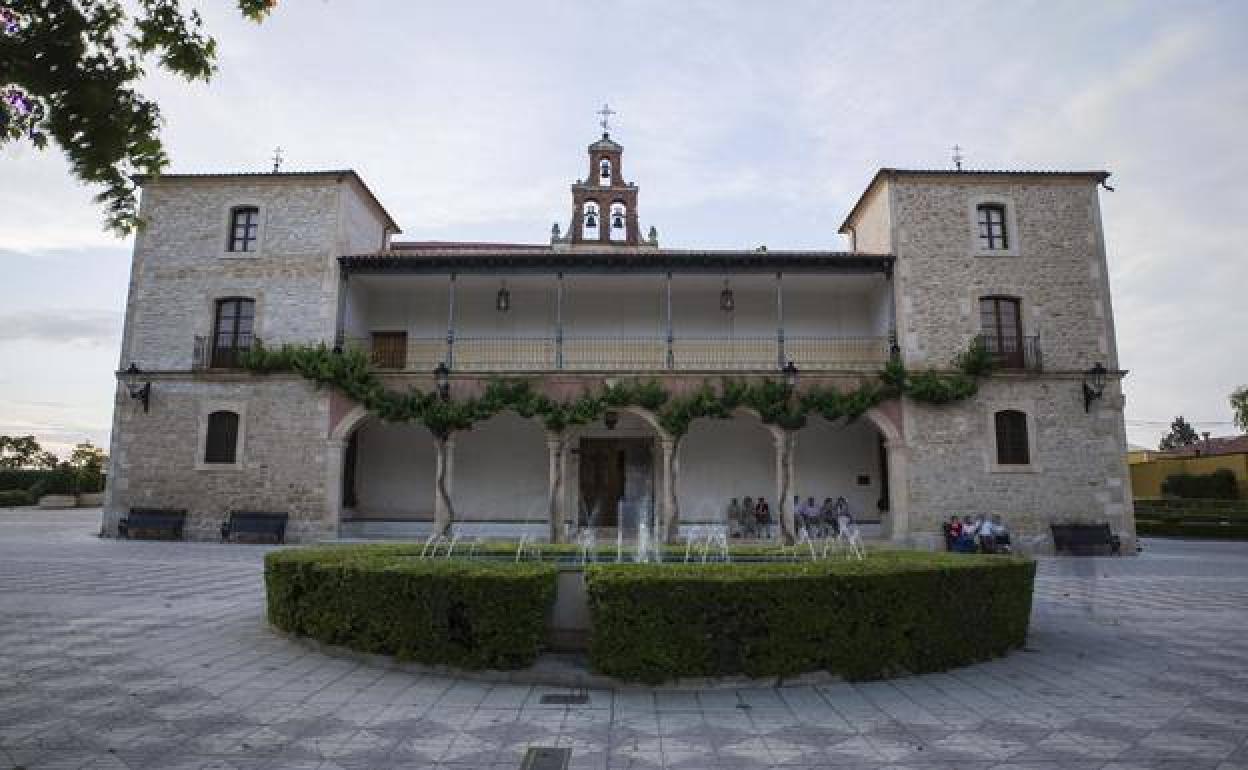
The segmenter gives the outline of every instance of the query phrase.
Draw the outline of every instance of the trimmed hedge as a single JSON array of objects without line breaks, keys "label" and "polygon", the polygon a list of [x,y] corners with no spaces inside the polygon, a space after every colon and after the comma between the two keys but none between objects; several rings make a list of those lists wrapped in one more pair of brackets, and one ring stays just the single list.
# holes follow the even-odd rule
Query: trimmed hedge
[{"label": "trimmed hedge", "polygon": [[7,469],[0,469],[0,491],[29,490],[38,482],[49,482],[54,472],[53,470],[43,469]]},{"label": "trimmed hedge", "polygon": [[276,628],[365,652],[386,654],[427,664],[448,664],[465,668],[519,669],[534,663],[546,636],[546,619],[554,601],[556,566],[543,564],[418,560],[420,546],[367,545],[288,549],[268,553],[265,568],[268,619]]},{"label": "trimmed hedge", "polygon": [[1207,499],[1236,500],[1239,496],[1236,476],[1231,469],[1221,468],[1209,473],[1203,474],[1179,473],[1166,476],[1161,485],[1162,495],[1188,499]]},{"label": "trimmed hedge", "polygon": [[0,507],[11,507],[33,505],[35,501],[27,491],[19,489],[15,490],[6,490],[0,491]]},{"label": "trimmed hedge", "polygon": [[1224,524],[1208,521],[1194,521],[1163,519],[1137,519],[1136,530],[1139,536],[1182,537],[1214,539],[1248,540],[1248,522],[1235,522]]},{"label": "trimmed hedge", "polygon": [[655,684],[674,678],[732,675],[784,676],[822,669],[854,681],[942,670],[996,657],[1024,644],[1030,616],[1035,562],[1017,557],[907,552],[873,553],[867,560],[787,564],[643,565],[595,565],[587,570],[591,620],[590,662],[603,674]]}]

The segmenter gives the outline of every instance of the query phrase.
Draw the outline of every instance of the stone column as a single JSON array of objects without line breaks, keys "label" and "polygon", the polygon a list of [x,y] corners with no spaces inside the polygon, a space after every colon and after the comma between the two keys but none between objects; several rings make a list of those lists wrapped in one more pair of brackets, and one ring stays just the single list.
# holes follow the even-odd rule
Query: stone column
[{"label": "stone column", "polygon": [[433,533],[448,535],[454,520],[454,512],[452,498],[452,482],[455,439],[450,437],[444,438],[435,437],[436,460],[435,477],[435,501]]},{"label": "stone column", "polygon": [[665,542],[673,542],[677,539],[679,519],[677,484],[679,475],[677,441],[661,437],[660,442],[662,461],[660,482],[661,488],[659,497],[660,503],[659,509],[662,537]]},{"label": "stone column", "polygon": [[885,446],[887,454],[890,498],[889,503],[889,531],[884,534],[897,545],[908,545],[910,534],[909,512],[908,507],[907,466],[908,448],[898,441],[886,441]]},{"label": "stone column", "polygon": [[345,452],[347,441],[331,439],[326,442],[326,455],[327,475],[324,526],[327,534],[337,537],[340,527],[342,508]]},{"label": "stone column", "polygon": [[777,502],[775,509],[778,513],[780,532],[786,544],[796,543],[796,529],[794,521],[794,511],[790,501],[793,487],[796,431],[778,430],[774,435],[776,458]]},{"label": "stone column", "polygon": [[564,446],[566,442],[564,435],[557,431],[546,431],[549,467],[548,517],[549,525],[549,541],[553,543],[564,542],[567,538],[564,519],[565,479],[565,459]]}]

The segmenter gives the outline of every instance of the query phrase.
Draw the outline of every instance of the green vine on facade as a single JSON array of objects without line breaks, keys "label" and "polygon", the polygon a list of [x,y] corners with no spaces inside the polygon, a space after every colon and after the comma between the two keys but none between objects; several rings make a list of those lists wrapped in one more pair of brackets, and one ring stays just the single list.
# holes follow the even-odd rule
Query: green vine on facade
[{"label": "green vine on facade", "polygon": [[657,415],[660,426],[675,439],[685,436],[696,418],[730,418],[737,408],[755,411],[763,422],[790,431],[802,429],[811,414],[829,420],[856,419],[881,402],[903,396],[936,406],[970,398],[977,392],[979,379],[992,372],[992,357],[977,340],[955,358],[956,372],[907,371],[899,360],[891,361],[872,379],[847,392],[834,387],[814,386],[793,394],[785,383],[772,379],[754,381],[726,378],[715,385],[707,381],[690,393],[674,395],[656,380],[629,380],[586,391],[572,400],[556,400],[536,390],[530,381],[519,379],[492,379],[479,397],[442,399],[435,391],[412,390],[401,392],[387,389],[363,350],[336,351],[325,345],[287,345],[270,350],[258,342],[242,359],[242,367],[258,374],[293,372],[320,385],[332,386],[385,422],[420,421],[434,436],[443,439],[507,410],[524,417],[540,419],[546,429],[559,433],[571,426],[597,422],[611,409],[641,407]]}]

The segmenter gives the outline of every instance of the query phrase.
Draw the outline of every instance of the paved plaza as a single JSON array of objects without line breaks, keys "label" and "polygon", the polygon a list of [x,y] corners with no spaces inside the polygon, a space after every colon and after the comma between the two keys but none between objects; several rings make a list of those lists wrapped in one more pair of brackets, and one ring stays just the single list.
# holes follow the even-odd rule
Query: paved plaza
[{"label": "paved plaza", "polygon": [[[0,768],[518,768],[529,746],[566,747],[574,768],[914,767],[919,768],[1248,768],[1248,544],[1149,540],[1140,557],[1042,560],[1028,648],[1003,660],[940,674],[883,682],[737,691],[592,691],[587,706],[544,706],[540,696],[562,690],[417,675],[327,656],[271,632],[263,619],[262,547],[187,543],[120,542],[93,537],[98,511],[41,512],[27,509],[0,511]],[[953,596],[951,606],[975,596]]]}]

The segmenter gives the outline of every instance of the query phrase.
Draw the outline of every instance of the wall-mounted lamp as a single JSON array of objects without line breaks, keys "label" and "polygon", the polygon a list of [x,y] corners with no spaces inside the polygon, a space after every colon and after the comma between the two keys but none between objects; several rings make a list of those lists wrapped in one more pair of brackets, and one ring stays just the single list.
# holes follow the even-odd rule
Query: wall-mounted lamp
[{"label": "wall-mounted lamp", "polygon": [[1095,400],[1102,398],[1106,382],[1107,369],[1098,361],[1093,367],[1084,373],[1083,392],[1085,403],[1085,412],[1090,412],[1090,404]]},{"label": "wall-mounted lamp", "polygon": [[614,410],[607,410],[604,414],[603,420],[608,430],[615,430],[619,421],[619,413]]},{"label": "wall-mounted lamp", "polygon": [[782,369],[785,385],[790,392],[794,391],[797,387],[799,379],[799,371],[793,361],[789,361]]},{"label": "wall-mounted lamp", "polygon": [[449,400],[450,392],[449,378],[450,372],[445,362],[439,362],[433,373],[435,382],[435,386],[440,399],[444,401]]},{"label": "wall-mounted lamp", "polygon": [[496,309],[498,312],[505,313],[509,311],[511,302],[511,295],[504,279],[501,284],[496,296]]},{"label": "wall-mounted lamp", "polygon": [[724,278],[724,287],[720,293],[719,306],[722,312],[731,313],[735,310],[735,298],[734,293],[729,283],[729,279]]},{"label": "wall-mounted lamp", "polygon": [[139,385],[136,381],[141,374],[141,371],[135,362],[131,362],[129,367],[124,371],[128,378],[126,385],[130,397],[141,402],[145,413],[149,412],[151,388],[151,382],[149,381]]}]

